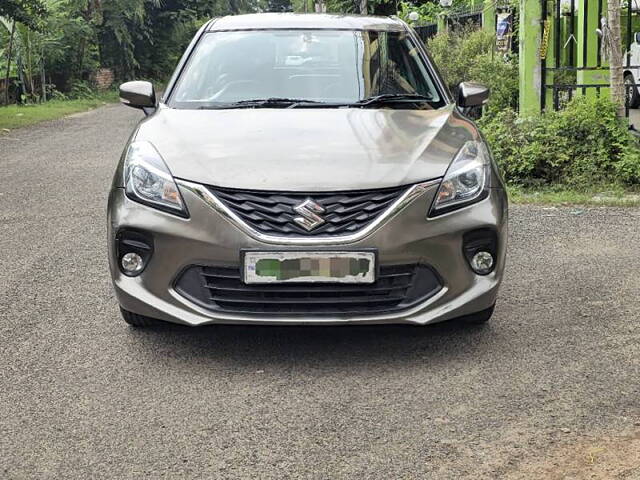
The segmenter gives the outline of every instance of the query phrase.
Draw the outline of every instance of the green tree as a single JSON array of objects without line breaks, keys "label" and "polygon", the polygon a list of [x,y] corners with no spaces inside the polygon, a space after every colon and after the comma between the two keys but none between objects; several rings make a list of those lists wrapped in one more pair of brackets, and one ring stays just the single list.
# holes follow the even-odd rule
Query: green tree
[{"label": "green tree", "polygon": [[70,89],[75,82],[89,79],[90,74],[100,65],[99,59],[97,29],[102,20],[100,2],[96,0],[49,0],[48,5],[50,14],[47,19],[46,26],[46,32],[49,39],[47,43],[48,47],[45,51],[45,59],[47,70],[57,88],[66,91]]},{"label": "green tree", "polygon": [[139,65],[134,52],[135,42],[139,40],[144,39],[151,43],[150,31],[149,27],[145,22],[147,8],[161,5],[161,0],[109,0],[102,3],[102,21],[98,28],[100,58],[103,65],[112,68],[120,79],[131,79],[138,70]]},{"label": "green tree", "polygon": [[58,90],[71,93],[78,87],[87,93],[91,74],[101,66],[112,68],[119,81],[140,77],[163,79],[168,77],[199,26],[214,16],[262,11],[269,9],[290,10],[291,0],[0,0],[0,15],[6,28],[0,28],[0,56],[7,59],[5,75],[19,76],[24,91],[32,95],[35,91],[34,77],[41,76],[40,83],[44,85],[45,71]]},{"label": "green tree", "polygon": [[43,0],[3,0],[0,3],[0,17],[4,17],[16,22],[21,23],[33,29],[40,29],[42,20],[48,12]]}]

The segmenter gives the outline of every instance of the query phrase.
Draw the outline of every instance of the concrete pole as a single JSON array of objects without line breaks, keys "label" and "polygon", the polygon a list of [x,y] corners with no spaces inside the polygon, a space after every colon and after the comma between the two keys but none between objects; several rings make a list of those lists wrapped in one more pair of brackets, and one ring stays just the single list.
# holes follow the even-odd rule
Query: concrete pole
[{"label": "concrete pole", "polygon": [[495,36],[496,30],[496,4],[495,0],[484,0],[484,5],[482,17],[482,26],[484,30]]},{"label": "concrete pole", "polygon": [[[598,66],[598,36],[595,29],[600,28],[600,19],[598,15],[598,0],[577,0],[578,9],[577,36],[578,41],[577,52],[577,67],[594,67]],[[609,75],[607,71],[599,70],[594,71],[577,71],[577,84],[609,84]],[[585,95],[590,97],[597,96],[597,88],[585,88]],[[607,9],[607,1],[602,0],[602,15],[606,15]],[[603,94],[608,95],[608,89],[602,89]],[[578,88],[578,94],[582,94],[582,89]]]},{"label": "concrete pole", "polygon": [[[543,65],[549,68],[556,68],[556,40],[561,41],[561,37],[556,39],[556,35],[560,34],[556,30],[557,24],[555,20],[555,7],[554,2],[549,2],[548,6],[554,10],[548,12],[547,21],[542,27],[542,37],[544,40],[546,28],[548,30],[546,52]],[[545,88],[541,93],[545,96],[543,104],[545,111],[550,111],[554,109],[554,93],[553,88]],[[553,70],[549,70],[545,73],[541,72],[541,84],[543,81],[547,85],[553,85],[555,80],[554,78],[556,74]]]},{"label": "concrete pole", "polygon": [[439,13],[437,16],[437,31],[438,33],[443,32],[447,30],[447,18],[445,13]]},{"label": "concrete pole", "polygon": [[519,50],[519,93],[520,115],[527,116],[538,114],[541,110],[540,94],[541,90],[541,71],[540,50],[542,30],[541,26],[542,6],[542,0],[520,0]]}]

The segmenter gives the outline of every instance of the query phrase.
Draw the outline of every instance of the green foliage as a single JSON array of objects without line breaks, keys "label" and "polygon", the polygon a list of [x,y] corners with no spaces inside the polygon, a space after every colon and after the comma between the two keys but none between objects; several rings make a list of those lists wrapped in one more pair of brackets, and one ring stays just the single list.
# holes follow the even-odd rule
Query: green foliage
[{"label": "green foliage", "polygon": [[503,172],[506,180],[513,183],[528,185],[557,183],[575,187],[618,181],[630,184],[640,181],[640,151],[625,122],[616,117],[616,106],[607,98],[592,99],[580,96],[568,103],[565,109],[528,118],[519,118],[511,109],[483,117],[479,123]]},{"label": "green foliage", "polygon": [[44,51],[46,61],[45,68],[58,89],[68,90],[73,82],[80,79],[87,80],[92,72],[100,66],[96,29],[101,21],[100,9],[90,1],[84,0],[49,0],[50,15],[48,16],[46,29],[49,47]]},{"label": "green foliage", "polygon": [[[325,2],[328,13],[351,14],[360,14],[360,0],[327,0]],[[397,15],[396,5],[395,1],[385,0],[367,0],[367,13],[370,15]],[[294,11],[303,11],[303,2],[293,1]],[[313,11],[313,0],[307,0],[309,11]]]},{"label": "green foliage", "polygon": [[634,139],[629,147],[625,149],[624,154],[622,157],[614,166],[617,176],[624,183],[629,184],[640,185],[640,145],[636,139]]},{"label": "green foliage", "polygon": [[23,24],[35,30],[39,30],[42,26],[40,21],[45,17],[47,10],[43,0],[3,0],[0,3],[0,16]]},{"label": "green foliage", "polygon": [[[39,29],[35,30],[23,23],[16,22],[16,30],[13,43],[11,67],[9,73],[9,77],[18,77],[22,87],[23,94],[22,98],[27,101],[37,101],[42,91],[41,81],[43,73],[46,77],[46,88],[50,88],[48,84],[53,83],[59,89],[68,90],[72,79],[86,79],[99,65],[95,31],[95,22],[88,21],[91,3],[84,0],[47,0],[47,16],[41,20]],[[4,37],[0,33],[0,41]]]},{"label": "green foliage", "polygon": [[98,94],[91,84],[86,81],[77,81],[72,84],[68,94],[68,97],[72,99],[90,99],[97,98]]},{"label": "green foliage", "polygon": [[[102,4],[102,21],[98,28],[101,65],[113,68],[119,79],[126,80],[141,76],[167,79],[196,31],[205,21],[215,16],[254,12],[268,8],[267,0],[111,0]],[[287,2],[280,0],[280,5]]]},{"label": "green foliage", "polygon": [[150,44],[152,38],[145,22],[147,8],[154,6],[159,6],[159,0],[111,0],[102,4],[102,22],[98,29],[100,42],[100,54],[103,66],[111,67],[119,78],[127,80],[134,77],[140,66],[135,55],[135,41],[145,40]]},{"label": "green foliage", "polygon": [[463,11],[468,10],[470,4],[470,0],[453,0],[451,7],[442,7],[438,1],[433,0],[431,1],[401,1],[398,5],[398,16],[405,21],[409,22],[408,16],[412,12],[418,13],[419,17],[416,24],[423,24],[436,23],[440,14],[452,14]]},{"label": "green foliage", "polygon": [[423,24],[436,23],[439,15],[444,9],[436,2],[427,2],[416,6],[414,3],[402,1],[399,4],[398,16],[405,21],[409,23],[409,14],[413,12],[417,13],[420,16],[416,23],[418,25]]},{"label": "green foliage", "polygon": [[289,0],[253,0],[0,0],[0,21],[0,55],[6,58],[9,33],[15,21],[17,25],[12,60],[9,66],[9,75],[21,84],[23,98],[29,101],[36,100],[43,70],[48,84],[53,84],[58,91],[69,92],[76,85],[70,96],[78,96],[77,82],[89,82],[92,75],[99,67],[108,67],[114,71],[117,80],[127,80],[139,77],[167,79],[198,27],[211,17],[239,13],[288,8]]},{"label": "green foliage", "polygon": [[[167,79],[177,63],[184,50],[199,27],[206,20],[212,17],[228,14],[231,8],[231,4],[221,2],[190,0],[166,0],[158,5],[147,6],[145,13],[144,28],[147,34],[136,37],[133,46],[133,53],[138,65],[129,75],[160,79]],[[245,3],[235,1],[233,8],[245,9],[250,10]]]},{"label": "green foliage", "polygon": [[509,108],[517,110],[518,103],[518,65],[517,58],[509,56],[504,56],[494,52],[494,36],[483,30],[474,30],[466,28],[453,32],[447,31],[439,33],[427,42],[427,49],[433,58],[450,89],[455,90],[457,85],[463,81],[473,81],[481,83],[491,88],[491,98],[485,114],[489,114]]},{"label": "green foliage", "polygon": [[[358,13],[358,4],[357,0],[325,0],[326,8],[328,13],[344,13],[349,14]],[[304,11],[304,0],[301,2],[294,2],[294,7],[295,11],[302,12]],[[307,0],[307,7],[308,11],[313,12],[314,6],[314,0]]]},{"label": "green foliage", "polygon": [[[45,60],[46,51],[52,47],[52,39],[42,30],[34,30],[21,23],[8,21],[0,17],[0,40],[8,40],[13,32],[11,55],[12,61],[7,72],[6,62],[1,70],[3,79],[8,73],[9,78],[18,77],[22,85],[21,97],[24,102],[38,101],[42,93],[41,76],[41,69]],[[4,54],[8,56],[8,45]]]},{"label": "green foliage", "polygon": [[469,75],[470,62],[472,62],[477,58],[492,54],[494,43],[494,37],[489,33],[482,30],[471,30],[466,28],[456,32],[446,31],[439,33],[427,41],[426,46],[448,85],[453,88],[461,81],[470,80]]}]

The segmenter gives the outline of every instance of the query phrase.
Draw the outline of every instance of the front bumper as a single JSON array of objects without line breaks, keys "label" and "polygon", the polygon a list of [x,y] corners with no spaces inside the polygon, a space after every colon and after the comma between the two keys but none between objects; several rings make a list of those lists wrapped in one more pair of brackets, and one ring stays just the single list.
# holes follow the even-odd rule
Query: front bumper
[{"label": "front bumper", "polygon": [[[198,305],[178,293],[173,286],[177,275],[189,266],[213,264],[239,265],[241,249],[289,249],[293,246],[261,242],[235,226],[191,190],[181,189],[191,218],[184,219],[153,209],[130,200],[121,188],[115,188],[110,192],[108,214],[109,259],[112,278],[119,303],[124,309],[138,314],[171,322],[190,325],[219,324],[374,324],[397,323],[422,325],[447,320],[487,309],[494,304],[504,268],[507,236],[507,200],[505,192],[500,188],[492,189],[488,198],[478,203],[432,219],[425,218],[438,186],[433,185],[375,231],[363,239],[335,248],[362,249],[377,249],[379,264],[384,265],[419,263],[432,267],[442,279],[443,286],[438,293],[410,309],[383,314],[316,316],[266,316],[213,312]],[[129,228],[148,232],[153,236],[154,254],[140,277],[123,276],[117,264],[115,238],[118,231]],[[495,270],[487,276],[476,275],[470,268],[463,254],[462,239],[465,232],[488,227],[497,233],[498,245]],[[328,242],[323,248],[333,246]]]}]

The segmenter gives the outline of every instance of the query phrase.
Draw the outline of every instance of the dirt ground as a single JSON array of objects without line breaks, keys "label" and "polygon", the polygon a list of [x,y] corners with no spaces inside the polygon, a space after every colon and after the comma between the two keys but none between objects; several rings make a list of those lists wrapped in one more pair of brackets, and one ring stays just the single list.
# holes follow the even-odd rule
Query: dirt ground
[{"label": "dirt ground", "polygon": [[538,479],[555,480],[578,479],[609,480],[613,479],[636,480],[640,479],[640,426],[635,431],[624,436],[608,438],[594,438],[582,439],[576,442],[562,442],[550,448],[547,457],[533,461],[522,460],[512,471],[506,472],[505,478],[510,480],[525,479]]}]

